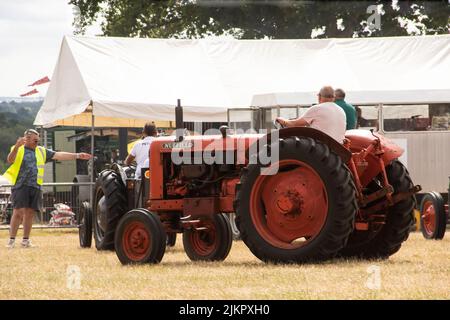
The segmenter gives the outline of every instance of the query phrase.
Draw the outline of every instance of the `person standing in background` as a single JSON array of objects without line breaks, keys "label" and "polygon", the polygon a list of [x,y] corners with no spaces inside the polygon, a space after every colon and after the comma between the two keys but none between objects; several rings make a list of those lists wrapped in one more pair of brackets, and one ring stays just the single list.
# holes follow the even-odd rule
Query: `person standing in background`
[{"label": "person standing in background", "polygon": [[26,248],[33,246],[29,238],[31,232],[34,213],[42,209],[42,194],[41,187],[43,183],[44,175],[44,164],[52,160],[73,160],[77,159],[88,160],[92,157],[90,154],[84,153],[55,152],[38,145],[40,139],[39,134],[35,129],[29,129],[24,132],[24,136],[19,138],[8,154],[7,160],[10,166],[3,176],[13,185],[12,190],[11,197],[13,208],[13,213],[10,225],[10,238],[6,246],[11,249],[15,247],[15,238],[20,224],[23,223],[23,239],[21,245]]},{"label": "person standing in background", "polygon": [[346,130],[356,129],[356,118],[357,120],[356,110],[354,106],[348,103],[344,100],[346,95],[344,90],[342,89],[336,89],[335,92],[335,103],[343,109],[346,115]]}]

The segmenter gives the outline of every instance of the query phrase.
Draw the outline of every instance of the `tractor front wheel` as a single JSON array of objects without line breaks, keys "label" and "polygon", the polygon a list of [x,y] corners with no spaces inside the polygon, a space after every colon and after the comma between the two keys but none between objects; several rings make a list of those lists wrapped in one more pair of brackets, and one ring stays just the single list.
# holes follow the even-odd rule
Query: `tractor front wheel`
[{"label": "tractor front wheel", "polygon": [[93,207],[93,216],[94,236],[96,248],[99,250],[114,250],[114,234],[118,223],[121,217],[126,213],[127,207],[127,200],[126,189],[119,176],[115,171],[109,170],[104,170],[99,175],[96,182],[95,195]]},{"label": "tractor front wheel", "polygon": [[427,239],[434,239],[439,240],[443,238],[445,234],[447,221],[444,204],[444,200],[440,194],[436,192],[431,192],[426,194],[423,198],[421,202],[420,209],[420,220],[421,229],[423,236]]},{"label": "tractor front wheel", "polygon": [[123,216],[118,225],[115,235],[115,250],[119,259],[122,264],[141,264],[148,263],[155,264],[161,261],[165,252],[166,244],[166,234],[159,217],[155,214],[144,209],[133,209]]},{"label": "tractor front wheel", "polygon": [[228,255],[232,245],[233,238],[230,224],[227,218],[224,214],[216,214],[210,219],[206,219],[198,226],[200,230],[192,229],[188,229],[183,232],[183,243],[186,254],[193,261],[223,261]]},{"label": "tractor front wheel", "polygon": [[81,204],[79,210],[79,220],[78,222],[80,247],[85,248],[90,248],[92,243],[92,213],[89,202],[85,201]]}]

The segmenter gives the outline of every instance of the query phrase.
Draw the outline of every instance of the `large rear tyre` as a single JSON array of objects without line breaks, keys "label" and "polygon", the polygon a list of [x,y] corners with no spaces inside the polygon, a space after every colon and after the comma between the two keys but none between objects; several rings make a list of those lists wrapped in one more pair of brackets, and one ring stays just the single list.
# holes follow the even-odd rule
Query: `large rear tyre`
[{"label": "large rear tyre", "polygon": [[119,259],[122,264],[143,264],[147,263],[154,264],[159,263],[162,259],[164,255],[166,246],[166,234],[159,217],[155,214],[144,209],[133,209],[123,216],[118,225],[115,235],[115,250]]},{"label": "large rear tyre", "polygon": [[92,211],[89,202],[85,201],[80,206],[78,226],[79,230],[79,239],[80,247],[85,248],[90,248],[92,244]]},{"label": "large rear tyre", "polygon": [[94,236],[96,248],[99,250],[114,250],[114,234],[118,223],[120,219],[127,211],[127,202],[126,189],[117,173],[111,170],[103,170],[98,177],[96,183],[93,213]]},{"label": "large rear tyre", "polygon": [[[386,211],[380,212],[380,214],[387,214],[386,223],[374,232],[368,231],[354,231],[350,237],[347,246],[339,253],[343,256],[354,256],[367,259],[385,259],[397,252],[400,248],[403,242],[407,240],[412,226],[414,223],[414,214],[415,198],[413,194],[412,196],[395,204]],[[407,170],[401,162],[394,160],[386,169],[388,180],[394,189],[394,194],[401,192],[407,192],[414,186]]]},{"label": "large rear tyre", "polygon": [[188,229],[183,232],[183,243],[186,254],[193,261],[223,261],[228,255],[231,248],[233,239],[230,225],[227,217],[223,214],[215,214],[211,219],[204,219],[199,227],[205,227],[205,230]]},{"label": "large rear tyre", "polygon": [[427,193],[423,198],[420,205],[420,220],[421,229],[423,236],[427,239],[433,239],[438,240],[443,239],[446,229],[447,219],[444,205],[444,201],[440,193],[432,191],[434,192]]},{"label": "large rear tyre", "polygon": [[300,137],[289,137],[271,146],[272,149],[279,148],[279,161],[271,166],[277,165],[279,169],[275,175],[261,175],[262,164],[251,164],[244,170],[237,188],[237,194],[235,202],[236,220],[242,239],[256,257],[265,262],[284,263],[299,263],[324,260],[332,258],[344,247],[351,232],[357,207],[355,193],[355,188],[350,172],[339,156],[334,153],[327,145],[310,138]]}]

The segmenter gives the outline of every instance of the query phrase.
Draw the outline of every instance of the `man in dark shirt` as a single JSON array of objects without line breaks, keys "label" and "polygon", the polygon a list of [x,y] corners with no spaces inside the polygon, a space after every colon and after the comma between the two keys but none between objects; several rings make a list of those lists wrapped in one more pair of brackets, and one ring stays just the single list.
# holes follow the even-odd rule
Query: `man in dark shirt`
[{"label": "man in dark shirt", "polygon": [[24,232],[23,235],[22,247],[31,247],[32,245],[29,239],[33,220],[34,212],[42,209],[42,199],[41,186],[43,182],[44,164],[52,160],[71,160],[80,159],[87,160],[91,158],[91,155],[86,153],[77,153],[57,152],[38,146],[39,138],[39,133],[33,129],[29,129],[24,132],[24,137],[19,138],[8,155],[7,160],[11,165],[3,176],[13,184],[11,196],[13,207],[13,214],[10,225],[10,238],[7,247],[13,248],[15,244],[15,238],[20,224],[23,223]]}]

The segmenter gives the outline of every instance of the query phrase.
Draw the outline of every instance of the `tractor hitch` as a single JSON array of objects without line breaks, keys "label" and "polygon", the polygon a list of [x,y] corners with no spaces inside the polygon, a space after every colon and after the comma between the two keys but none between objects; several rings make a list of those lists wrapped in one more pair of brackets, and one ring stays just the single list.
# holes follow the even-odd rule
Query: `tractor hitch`
[{"label": "tractor hitch", "polygon": [[420,185],[417,185],[405,192],[400,192],[392,196],[392,201],[385,201],[369,207],[362,209],[360,209],[360,211],[364,216],[368,217],[376,213],[386,209],[391,206],[401,201],[406,199],[412,195],[421,191],[422,189]]}]

